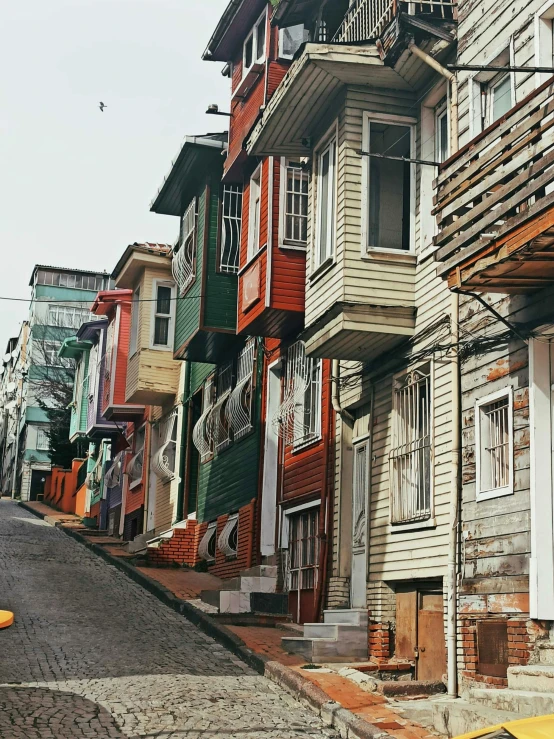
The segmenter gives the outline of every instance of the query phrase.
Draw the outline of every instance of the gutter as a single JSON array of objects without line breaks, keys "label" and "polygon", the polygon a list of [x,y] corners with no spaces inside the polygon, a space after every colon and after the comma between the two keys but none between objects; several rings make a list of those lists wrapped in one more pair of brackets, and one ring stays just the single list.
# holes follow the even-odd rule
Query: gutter
[{"label": "gutter", "polygon": [[[457,697],[457,581],[458,559],[457,555],[459,515],[461,455],[461,391],[459,354],[456,348],[453,354],[451,367],[452,401],[451,489],[449,508],[449,530],[447,576],[447,676],[448,696]],[[413,41],[407,46],[411,52],[448,81],[450,85],[450,99],[449,103],[450,129],[449,156],[451,156],[458,150],[459,138],[458,115],[458,84],[456,75],[444,67],[432,57],[421,50]],[[457,347],[459,340],[459,293],[451,292],[451,334],[453,347]]]}]

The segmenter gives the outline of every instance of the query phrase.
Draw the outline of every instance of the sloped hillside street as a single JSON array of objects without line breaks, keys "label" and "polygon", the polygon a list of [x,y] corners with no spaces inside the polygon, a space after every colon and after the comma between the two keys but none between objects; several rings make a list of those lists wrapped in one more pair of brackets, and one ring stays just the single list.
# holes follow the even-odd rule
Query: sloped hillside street
[{"label": "sloped hillside street", "polygon": [[66,737],[131,738],[139,737],[188,738],[285,739],[295,737],[336,737],[334,732],[321,726],[320,721],[274,684],[254,672],[225,649],[116,570],[58,530],[31,515],[10,501],[0,500],[0,587],[1,607],[15,611],[15,624],[0,633],[0,738],[5,739],[62,739]]}]

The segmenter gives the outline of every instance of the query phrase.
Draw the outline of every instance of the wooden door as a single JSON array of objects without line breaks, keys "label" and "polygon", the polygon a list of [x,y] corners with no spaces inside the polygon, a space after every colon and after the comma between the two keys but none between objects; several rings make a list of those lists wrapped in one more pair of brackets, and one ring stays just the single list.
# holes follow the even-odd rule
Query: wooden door
[{"label": "wooden door", "polygon": [[289,587],[289,609],[297,623],[314,622],[316,617],[316,599],[318,575],[318,558],[319,554],[318,539],[319,508],[311,508],[289,517],[288,569]]},{"label": "wooden door", "polygon": [[446,671],[446,648],[444,632],[443,597],[442,591],[430,592],[420,591],[418,595],[417,634],[417,660],[416,679],[421,680],[441,680],[443,675]]}]

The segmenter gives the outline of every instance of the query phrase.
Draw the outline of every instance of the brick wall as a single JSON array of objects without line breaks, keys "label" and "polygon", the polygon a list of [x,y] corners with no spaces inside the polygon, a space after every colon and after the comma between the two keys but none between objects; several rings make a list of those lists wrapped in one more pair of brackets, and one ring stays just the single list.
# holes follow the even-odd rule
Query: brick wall
[{"label": "brick wall", "polygon": [[395,592],[385,581],[372,581],[367,584],[367,604],[369,611],[370,620],[377,623],[390,622],[394,623],[396,612],[396,597]]},{"label": "brick wall", "polygon": [[350,578],[346,577],[330,577],[328,582],[326,607],[329,609],[348,608],[350,607]]},{"label": "brick wall", "polygon": [[391,655],[391,634],[389,624],[377,623],[370,623],[369,628],[368,643],[369,657],[377,661],[388,661]]}]

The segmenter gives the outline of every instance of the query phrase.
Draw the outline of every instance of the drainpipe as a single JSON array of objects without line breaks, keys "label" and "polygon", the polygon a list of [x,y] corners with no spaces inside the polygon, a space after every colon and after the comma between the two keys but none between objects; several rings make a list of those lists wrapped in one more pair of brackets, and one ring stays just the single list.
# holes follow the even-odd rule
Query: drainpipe
[{"label": "drainpipe", "polygon": [[[452,343],[455,348],[452,359],[452,438],[451,461],[451,493],[449,507],[449,531],[447,577],[447,654],[448,694],[452,697],[457,697],[457,567],[457,541],[460,488],[461,448],[461,422],[460,367],[458,351],[459,335],[459,293],[451,292],[451,331]],[[456,75],[445,68],[432,57],[421,50],[415,43],[411,42],[408,46],[410,51],[447,80],[450,84],[450,132],[449,153],[451,157],[458,149],[459,130],[458,123],[458,85]]]}]

